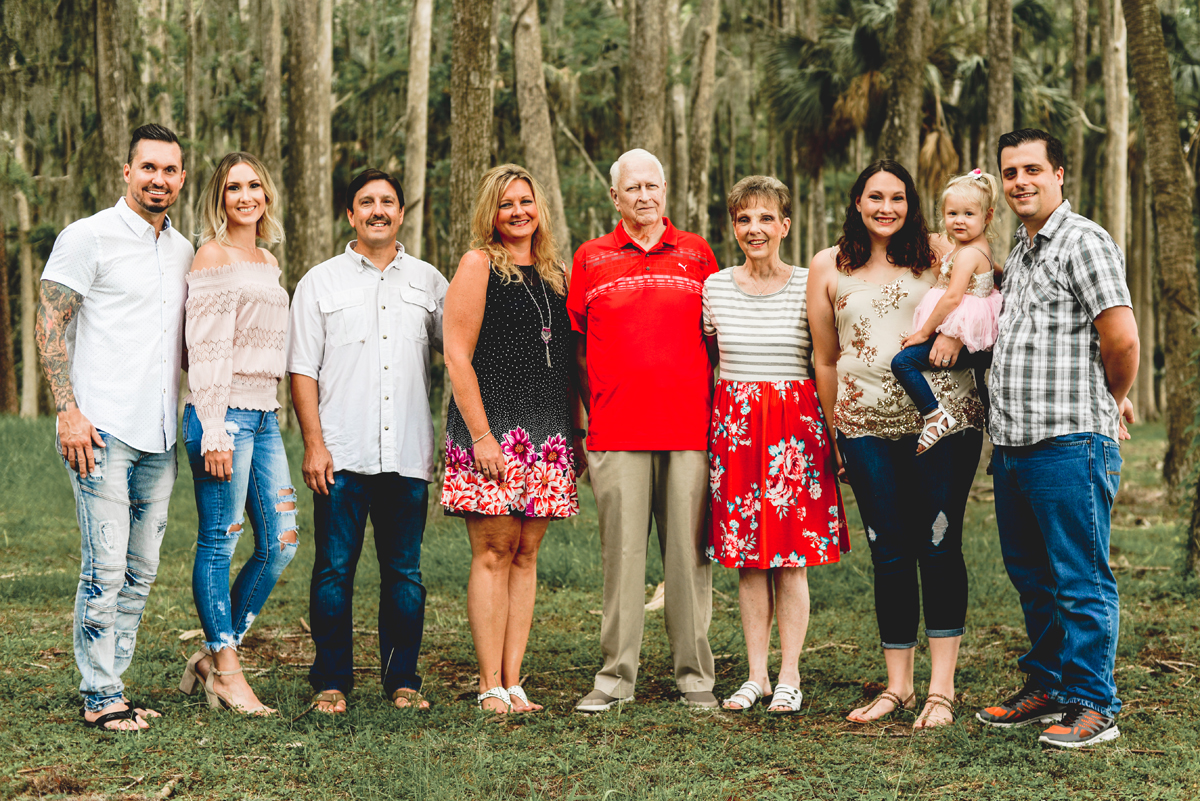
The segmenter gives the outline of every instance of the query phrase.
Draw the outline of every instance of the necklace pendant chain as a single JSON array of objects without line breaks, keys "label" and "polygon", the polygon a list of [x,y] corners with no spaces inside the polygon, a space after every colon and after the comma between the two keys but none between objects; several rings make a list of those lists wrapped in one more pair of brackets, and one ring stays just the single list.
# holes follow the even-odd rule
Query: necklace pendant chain
[{"label": "necklace pendant chain", "polygon": [[522,283],[525,287],[539,315],[539,319],[542,323],[540,334],[541,338],[545,345],[546,353],[546,362],[548,367],[553,367],[549,347],[552,337],[552,309],[548,299],[548,295],[546,290],[544,280],[542,283],[543,294],[547,304],[547,312],[546,319],[543,319],[541,309],[532,291],[529,287],[528,282],[522,279]]}]

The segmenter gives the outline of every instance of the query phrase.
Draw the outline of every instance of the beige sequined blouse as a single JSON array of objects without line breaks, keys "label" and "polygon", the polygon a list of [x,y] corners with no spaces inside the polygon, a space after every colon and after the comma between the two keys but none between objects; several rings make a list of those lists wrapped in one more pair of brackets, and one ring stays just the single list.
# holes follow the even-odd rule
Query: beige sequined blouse
[{"label": "beige sequined blouse", "polygon": [[[888,439],[920,434],[924,419],[890,370],[891,359],[899,352],[901,343],[910,333],[914,310],[936,279],[938,270],[927,270],[918,278],[909,272],[885,285],[874,284],[839,271],[834,309],[841,351],[837,365],[838,393],[834,411],[834,426],[847,437],[873,436]],[[925,371],[935,396],[958,422],[952,431],[984,427],[983,411],[971,371],[967,369]]]}]

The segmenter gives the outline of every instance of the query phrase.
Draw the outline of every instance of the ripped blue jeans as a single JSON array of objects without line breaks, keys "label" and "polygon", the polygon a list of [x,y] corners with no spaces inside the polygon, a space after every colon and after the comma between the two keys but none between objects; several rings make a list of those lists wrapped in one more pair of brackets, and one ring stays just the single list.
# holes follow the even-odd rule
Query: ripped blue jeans
[{"label": "ripped blue jeans", "polygon": [[120,700],[125,686],[120,678],[132,661],[138,629],[150,588],[156,577],[161,543],[167,524],[168,504],[177,473],[174,448],[160,454],[137,450],[104,431],[98,432],[107,447],[94,449],[96,469],[83,479],[68,465],[81,533],[81,569],[75,604],[73,640],[76,661],[82,676],[80,689],[87,711],[96,712]]},{"label": "ripped blue jeans", "polygon": [[[219,480],[206,473],[201,448],[202,426],[192,405],[187,405],[183,419],[184,441],[193,474],[199,521],[196,556],[193,568],[193,595],[205,637],[205,646],[214,652],[224,648],[237,648],[298,548],[296,497],[275,413],[229,408],[224,423],[234,440],[232,480]],[[245,521],[244,512],[248,512],[254,533],[254,550],[230,588],[230,567]]]}]

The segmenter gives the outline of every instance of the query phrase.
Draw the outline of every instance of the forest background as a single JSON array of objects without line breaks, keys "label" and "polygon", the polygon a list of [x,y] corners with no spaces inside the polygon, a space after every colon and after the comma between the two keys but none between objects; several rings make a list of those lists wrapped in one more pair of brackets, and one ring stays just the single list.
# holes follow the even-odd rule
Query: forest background
[{"label": "forest background", "polygon": [[[468,213],[476,181],[489,165],[512,160],[526,165],[548,188],[555,232],[566,257],[581,242],[611,230],[617,219],[607,196],[608,165],[627,148],[644,147],[660,156],[668,175],[668,213],[678,225],[707,237],[724,265],[740,260],[723,201],[728,188],[747,173],[773,173],[793,187],[795,219],[786,257],[801,265],[838,236],[852,179],[874,157],[895,157],[916,174],[927,217],[946,178],[974,167],[996,172],[994,140],[1013,127],[1045,127],[1067,143],[1067,195],[1075,209],[1104,225],[1123,249],[1142,343],[1141,368],[1132,394],[1139,420],[1165,419],[1167,445],[1162,474],[1172,502],[1186,502],[1194,486],[1191,427],[1197,410],[1196,162],[1200,137],[1200,5],[1192,0],[539,0],[10,0],[0,7],[0,358],[0,412],[34,418],[50,409],[32,335],[38,275],[59,230],[123,195],[120,169],[131,128],[151,120],[173,127],[183,139],[188,181],[172,217],[184,234],[196,235],[195,202],[217,161],[230,149],[261,155],[280,183],[288,239],[276,249],[290,289],[307,269],[340,250],[350,235],[342,207],[345,184],[364,166],[377,166],[401,177],[408,204],[401,241],[449,275],[469,246]],[[1190,515],[1187,571],[1200,573],[1200,508]],[[1005,256],[1016,220],[1001,207],[998,261]]]}]

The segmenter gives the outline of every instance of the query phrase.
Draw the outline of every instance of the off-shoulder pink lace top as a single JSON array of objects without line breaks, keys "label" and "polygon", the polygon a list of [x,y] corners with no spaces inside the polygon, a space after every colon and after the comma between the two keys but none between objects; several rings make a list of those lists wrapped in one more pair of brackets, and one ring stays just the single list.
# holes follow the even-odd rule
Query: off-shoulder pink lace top
[{"label": "off-shoulder pink lace top", "polygon": [[278,283],[281,273],[278,267],[262,262],[235,262],[216,268],[190,272],[187,276],[187,290],[185,335],[188,352],[190,394],[184,401],[192,404],[202,425],[202,452],[234,450],[233,439],[224,426],[227,408],[272,411],[278,408],[277,387],[285,372],[285,348],[288,319],[288,294]]}]

